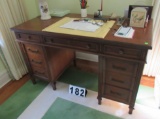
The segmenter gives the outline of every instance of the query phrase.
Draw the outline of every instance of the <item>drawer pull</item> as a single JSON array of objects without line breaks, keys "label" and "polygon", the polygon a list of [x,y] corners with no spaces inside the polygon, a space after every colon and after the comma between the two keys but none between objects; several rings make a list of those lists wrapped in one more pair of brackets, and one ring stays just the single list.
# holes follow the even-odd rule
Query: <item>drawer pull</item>
[{"label": "drawer pull", "polygon": [[42,61],[36,61],[32,59],[31,61],[34,63],[38,64],[42,64]]},{"label": "drawer pull", "polygon": [[115,69],[122,70],[122,71],[126,71],[126,68],[113,65],[112,67]]},{"label": "drawer pull", "polygon": [[120,83],[124,83],[124,81],[119,80],[112,78],[113,81]]},{"label": "drawer pull", "polygon": [[121,94],[117,92],[111,91],[110,92],[110,93],[116,95],[121,96]]},{"label": "drawer pull", "polygon": [[29,51],[33,53],[38,53],[40,51],[38,49],[34,50],[33,50],[29,48],[28,49]]},{"label": "drawer pull", "polygon": [[91,44],[87,44],[86,47],[88,49],[92,48],[91,47]]},{"label": "drawer pull", "polygon": [[45,73],[44,72],[40,72],[35,70],[34,72],[39,74],[44,75]]},{"label": "drawer pull", "polygon": [[121,55],[125,54],[124,53],[124,50],[120,50],[117,52]]}]

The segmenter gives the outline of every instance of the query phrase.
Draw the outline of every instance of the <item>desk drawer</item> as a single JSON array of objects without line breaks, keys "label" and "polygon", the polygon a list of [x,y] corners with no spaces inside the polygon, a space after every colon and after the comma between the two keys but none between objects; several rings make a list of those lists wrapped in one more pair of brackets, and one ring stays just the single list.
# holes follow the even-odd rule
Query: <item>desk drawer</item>
[{"label": "desk drawer", "polygon": [[48,74],[45,68],[32,67],[34,75],[41,76],[45,78],[48,78]]},{"label": "desk drawer", "polygon": [[90,42],[76,41],[71,41],[70,44],[71,46],[76,48],[77,49],[91,51],[98,52],[99,51],[99,47],[98,44]]},{"label": "desk drawer", "polygon": [[104,54],[115,56],[126,58],[135,59],[140,59],[146,54],[143,54],[143,52],[141,50],[128,48],[120,47],[116,46],[112,46],[104,45],[102,50]]},{"label": "desk drawer", "polygon": [[128,90],[123,89],[108,85],[105,87],[104,88],[103,96],[109,98],[109,99],[113,99],[113,100],[122,102],[127,103],[129,103],[131,92]]},{"label": "desk drawer", "polygon": [[45,43],[57,45],[65,47],[69,47],[75,49],[83,50],[88,51],[98,52],[99,50],[99,45],[95,43],[91,42],[88,42],[76,40],[71,38],[72,39],[67,38],[69,39],[58,38],[46,37],[44,39]]},{"label": "desk drawer", "polygon": [[104,84],[108,84],[122,88],[124,88],[130,90],[133,88],[135,78],[131,75],[125,75],[120,73],[112,72],[109,71],[105,73],[105,77]]},{"label": "desk drawer", "polygon": [[112,71],[117,72],[121,74],[121,73],[126,74],[130,74],[128,75],[134,74],[132,75],[133,77],[135,73],[136,74],[137,69],[138,65],[137,63],[129,61],[120,60],[116,59],[108,58],[109,59],[105,59],[105,67],[106,71]]},{"label": "desk drawer", "polygon": [[44,56],[44,53],[42,47],[40,46],[28,44],[24,44],[28,58],[32,67],[38,67],[44,69],[46,68],[46,64]]},{"label": "desk drawer", "polygon": [[25,48],[28,55],[28,56],[33,57],[31,56],[43,57],[44,53],[43,54],[43,49],[39,46],[35,45],[25,44]]},{"label": "desk drawer", "polygon": [[42,42],[42,37],[39,35],[28,34],[22,33],[15,33],[17,39],[19,40],[31,42]]}]

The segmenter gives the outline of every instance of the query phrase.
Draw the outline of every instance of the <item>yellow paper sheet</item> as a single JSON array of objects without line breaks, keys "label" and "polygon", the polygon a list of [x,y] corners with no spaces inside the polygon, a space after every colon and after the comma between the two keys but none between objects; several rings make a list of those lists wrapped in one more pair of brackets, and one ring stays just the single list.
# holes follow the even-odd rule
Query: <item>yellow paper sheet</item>
[{"label": "yellow paper sheet", "polygon": [[43,31],[58,33],[68,34],[75,35],[84,36],[93,37],[100,38],[104,38],[109,31],[111,27],[112,27],[115,22],[116,21],[107,21],[107,22],[102,25],[104,26],[102,26],[94,32],[89,32],[78,30],[71,29],[61,28],[60,26],[64,25],[64,24],[69,22],[74,19],[78,19],[77,18],[73,18],[65,17],[64,18],[57,22],[47,27],[42,30]]}]

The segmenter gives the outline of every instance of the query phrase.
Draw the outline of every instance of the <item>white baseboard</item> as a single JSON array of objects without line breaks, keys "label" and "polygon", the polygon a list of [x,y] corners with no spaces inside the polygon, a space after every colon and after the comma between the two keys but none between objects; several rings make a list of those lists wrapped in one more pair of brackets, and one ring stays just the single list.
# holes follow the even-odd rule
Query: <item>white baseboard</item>
[{"label": "white baseboard", "polygon": [[5,70],[1,72],[0,73],[0,88],[1,88],[11,80],[9,76],[8,75],[7,71]]}]

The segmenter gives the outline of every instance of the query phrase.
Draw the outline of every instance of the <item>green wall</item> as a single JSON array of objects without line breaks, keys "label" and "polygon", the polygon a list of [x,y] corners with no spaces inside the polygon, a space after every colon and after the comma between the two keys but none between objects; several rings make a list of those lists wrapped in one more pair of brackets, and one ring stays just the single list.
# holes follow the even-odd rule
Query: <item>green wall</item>
[{"label": "green wall", "polygon": [[[109,14],[114,13],[118,15],[119,16],[123,16],[124,14],[124,10],[128,9],[128,6],[131,5],[137,5],[135,4],[142,5],[152,5],[152,0],[103,0],[103,14],[106,15],[111,15]],[[72,12],[70,13],[80,13],[80,5],[79,0],[47,0],[49,7],[50,10],[55,9],[68,9]],[[25,9],[28,19],[31,19],[39,15],[40,15],[38,4],[38,0],[23,0],[23,3],[25,7]],[[88,13],[90,14],[94,14],[100,7],[100,1],[102,0],[88,0],[88,4],[89,6],[87,10]]]}]

